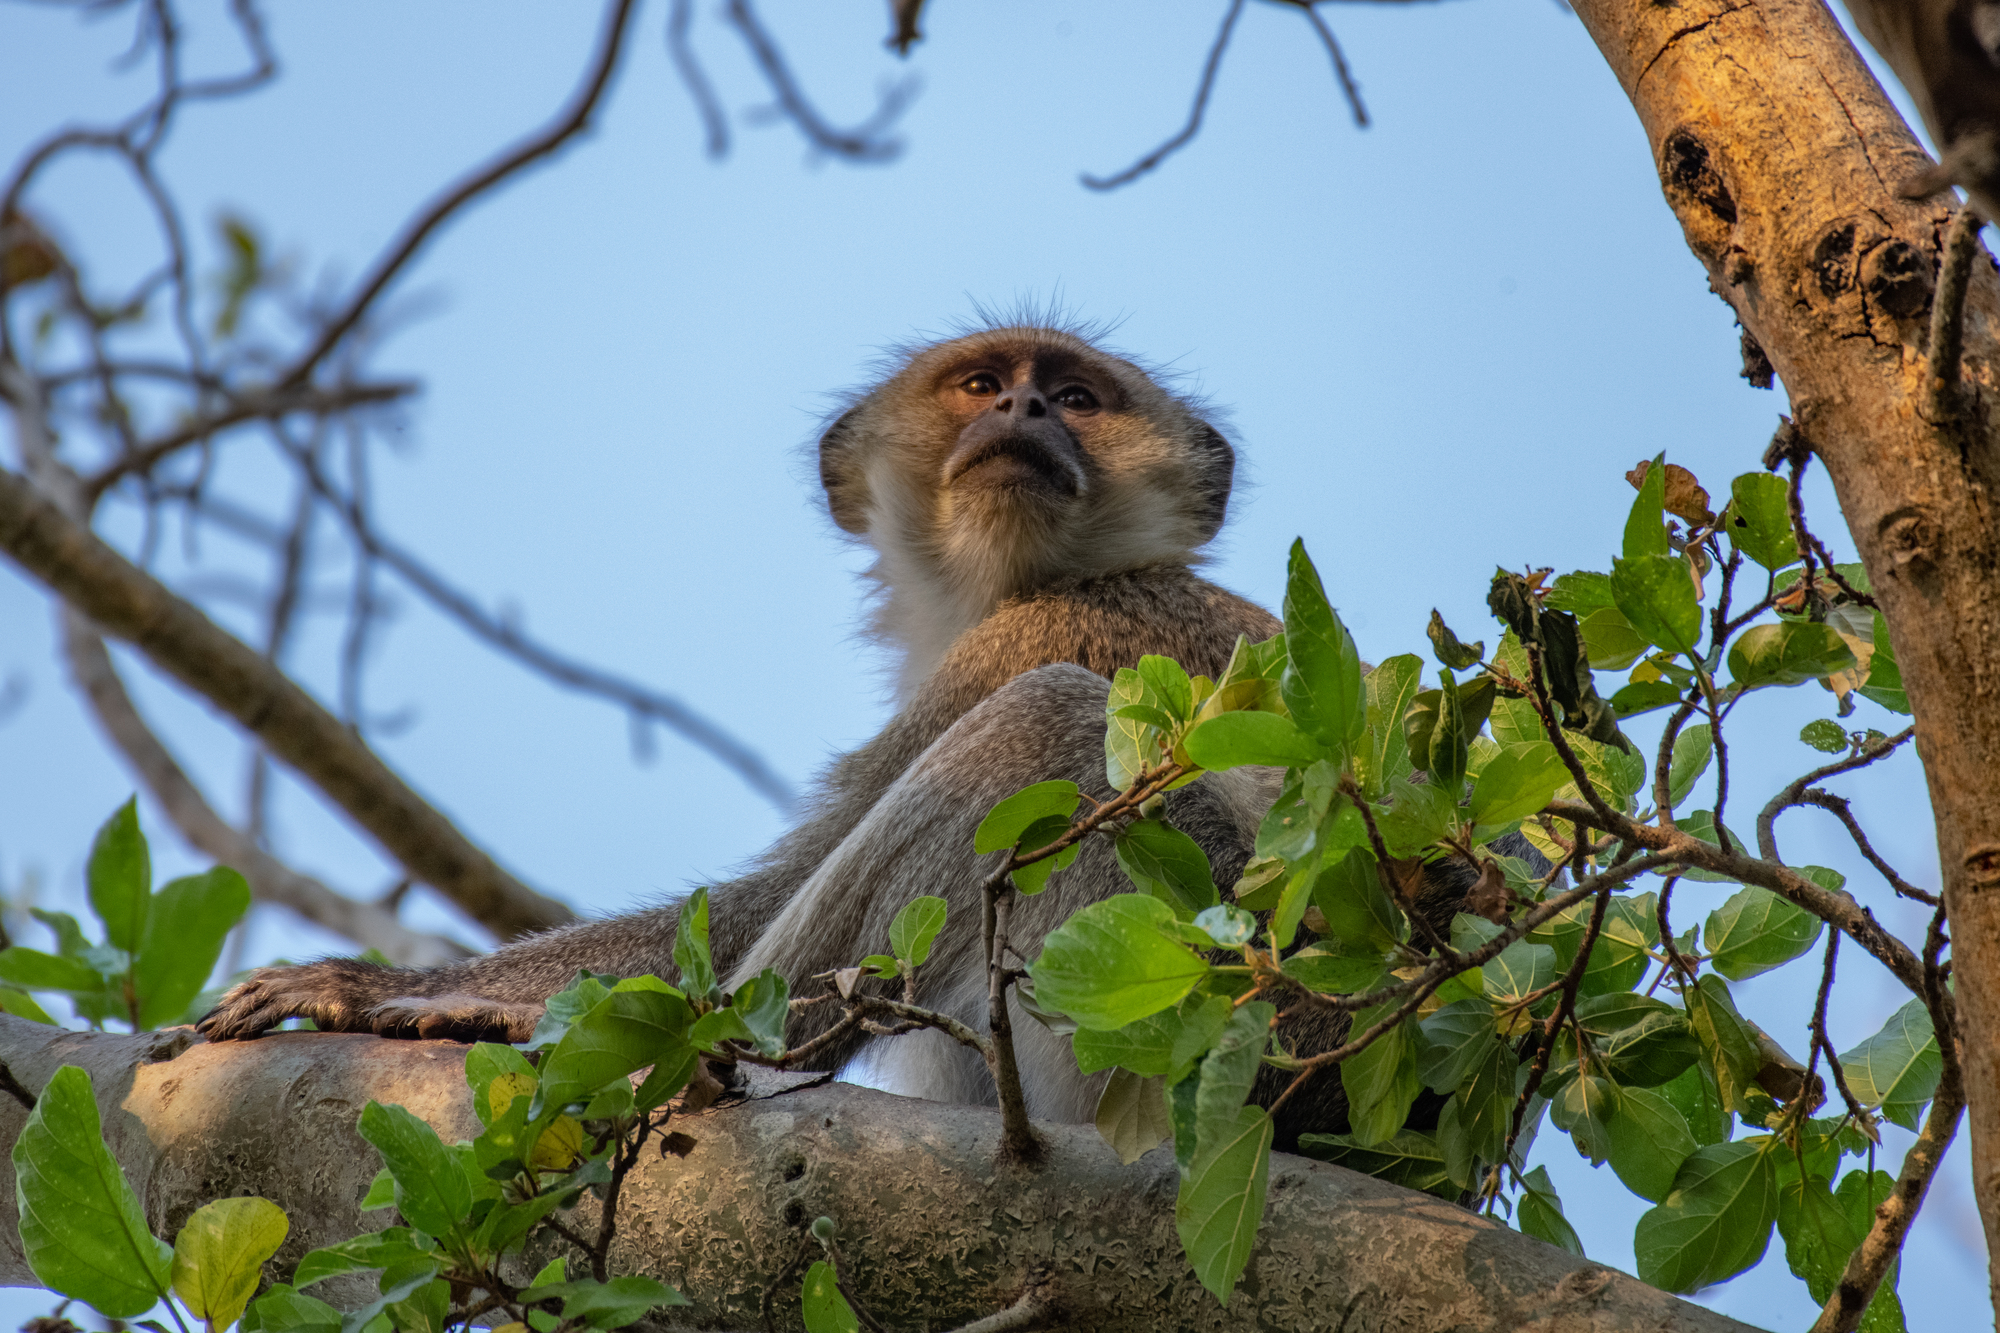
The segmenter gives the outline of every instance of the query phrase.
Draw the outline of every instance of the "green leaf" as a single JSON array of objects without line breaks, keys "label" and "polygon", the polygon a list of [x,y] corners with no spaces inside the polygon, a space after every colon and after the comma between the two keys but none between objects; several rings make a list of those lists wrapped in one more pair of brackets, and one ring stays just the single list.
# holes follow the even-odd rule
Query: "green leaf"
[{"label": "green leaf", "polygon": [[[1133,822],[1118,834],[1115,844],[1117,860],[1135,886],[1190,916],[1220,903],[1207,855],[1191,837],[1159,819],[1140,819]],[[1270,714],[1239,714],[1226,716],[1275,716]]]},{"label": "green leaf", "polygon": [[1472,817],[1477,826],[1509,825],[1541,810],[1570,779],[1569,772],[1552,744],[1538,740],[1502,746],[1499,753],[1486,763],[1475,782],[1471,802]]},{"label": "green leaf", "polygon": [[1552,947],[1518,940],[1482,966],[1481,970],[1485,993],[1499,1004],[1506,1004],[1515,1001],[1553,982],[1557,976],[1555,953]]},{"label": "green leaf", "polygon": [[1672,550],[1664,524],[1665,481],[1664,452],[1654,458],[1646,468],[1638,487],[1638,494],[1629,512],[1623,535],[1622,552],[1626,559],[1669,555]]},{"label": "green leaf", "polygon": [[1814,1300],[1823,1303],[1838,1284],[1848,1258],[1859,1240],[1824,1176],[1806,1174],[1795,1169],[1783,1170],[1778,1193],[1777,1227],[1785,1245],[1788,1265],[1793,1273],[1805,1281]]},{"label": "green leaf", "polygon": [[1365,993],[1379,985],[1391,961],[1384,950],[1350,944],[1338,939],[1330,939],[1297,950],[1281,959],[1281,969],[1285,975],[1318,992],[1330,994]]},{"label": "green leaf", "polygon": [[1085,1028],[1116,1029],[1178,1003],[1210,970],[1209,964],[1171,934],[1175,921],[1172,910],[1158,899],[1142,894],[1119,894],[1082,908],[1046,938],[1042,952],[1029,966],[1040,1005],[1071,1015]]},{"label": "green leaf", "polygon": [[1418,1024],[1423,1038],[1416,1052],[1418,1074],[1424,1084],[1438,1093],[1449,1093],[1457,1090],[1486,1056],[1487,1048],[1500,1043],[1492,1004],[1482,998],[1458,1001],[1443,1007]]},{"label": "green leaf", "polygon": [[1299,767],[1312,764],[1325,754],[1324,748],[1290,719],[1270,712],[1233,712],[1216,715],[1190,730],[1182,744],[1190,759],[1202,768],[1219,771],[1244,765],[1266,765],[1278,767]]},{"label": "green leaf", "polygon": [[1674,1079],[1654,1089],[1680,1112],[1699,1147],[1730,1140],[1732,1130],[1730,1115],[1723,1107],[1719,1090],[1710,1068],[1698,1062]]},{"label": "green leaf", "polygon": [[1139,659],[1136,668],[1153,696],[1161,702],[1165,714],[1176,724],[1189,720],[1194,710],[1193,690],[1188,674],[1182,666],[1171,658],[1155,655],[1146,655]]},{"label": "green leaf", "polygon": [[294,1274],[294,1286],[302,1288],[333,1277],[353,1272],[409,1268],[427,1261],[436,1261],[439,1255],[427,1246],[417,1232],[410,1227],[396,1226],[377,1232],[370,1232],[308,1252],[299,1262]]},{"label": "green leaf", "polygon": [[1688,1294],[1752,1267],[1764,1254],[1777,1213],[1776,1181],[1770,1156],[1762,1147],[1746,1143],[1726,1143],[1697,1149],[1683,1164],[1665,1201],[1640,1218],[1633,1241],[1640,1279],[1674,1293]]},{"label": "green leaf", "polygon": [[1288,661],[1281,679],[1281,693],[1298,729],[1327,747],[1343,752],[1350,751],[1366,729],[1366,705],[1361,686],[1360,660],[1354,641],[1332,608],[1302,541],[1295,541],[1291,549],[1283,614]]},{"label": "green leaf", "polygon": [[1484,656],[1484,642],[1480,641],[1470,645],[1463,644],[1443,620],[1439,612],[1434,607],[1426,632],[1433,646],[1433,655],[1440,664],[1455,671],[1465,670],[1477,664]]},{"label": "green leaf", "polygon": [[[1653,894],[1638,897],[1614,896],[1609,902],[1579,993],[1591,996],[1630,990],[1651,966],[1648,951],[1657,941],[1657,927],[1654,917]],[[1529,935],[1530,942],[1553,945],[1557,974],[1567,970],[1581,946],[1593,908],[1589,902],[1578,903]]]},{"label": "green leaf", "polygon": [[[543,1057],[539,1070],[539,1084],[529,1116],[540,1120],[546,1112],[587,1098],[599,1089],[649,1065],[672,1064],[686,1055],[692,1044],[693,1010],[677,991],[642,988],[622,982],[587,1013],[573,1022],[553,1050]],[[734,1012],[718,1009],[710,1015]]]},{"label": "green leaf", "polygon": [[385,1167],[374,1176],[358,1207],[364,1212],[392,1206],[394,1202],[394,1175]]},{"label": "green leaf", "polygon": [[1855,664],[1855,653],[1831,626],[1809,622],[1790,621],[1751,627],[1732,644],[1727,658],[1734,686],[1742,690],[1772,685],[1788,686],[1800,684],[1850,668]]},{"label": "green leaf", "polygon": [[1269,1043],[1269,1030],[1277,1008],[1271,1003],[1259,1001],[1244,1004],[1233,1011],[1200,1064],[1200,1077],[1195,1097],[1196,1155],[1215,1142],[1218,1135],[1233,1134],[1237,1113],[1248,1100],[1262,1056]]},{"label": "green leaf", "polygon": [[1593,669],[1615,671],[1627,668],[1647,651],[1649,645],[1633,628],[1622,612],[1614,606],[1603,606],[1582,617],[1579,624],[1589,662]]},{"label": "green leaf", "polygon": [[341,1327],[341,1312],[329,1304],[298,1292],[290,1285],[280,1283],[272,1286],[248,1308],[239,1327],[241,1333],[338,1333]]},{"label": "green leaf", "polygon": [[[1073,842],[1053,854],[1017,867],[1011,873],[1012,884],[1019,893],[1031,896],[1042,891],[1053,874],[1071,864],[1081,852],[1081,841]],[[1023,854],[1041,850],[1063,837],[1070,829],[1069,817],[1057,814],[1042,817],[1022,832],[1019,847]]]},{"label": "green leaf", "polygon": [[[974,850],[982,855],[1016,847],[1031,828],[1045,819],[1060,818],[1064,827],[1068,826],[1080,801],[1079,787],[1073,782],[1057,780],[1038,783],[1022,790],[996,804],[975,831]],[[1044,845],[1045,841],[1029,844],[1028,851]]]},{"label": "green leaf", "polygon": [[1682,689],[1670,681],[1656,680],[1629,684],[1615,691],[1610,700],[1614,713],[1621,719],[1637,715],[1678,702],[1682,695]]},{"label": "green leaf", "polygon": [[1378,958],[1408,937],[1408,924],[1401,910],[1392,902],[1382,884],[1375,855],[1365,848],[1356,848],[1319,872],[1312,883],[1312,899],[1328,924],[1328,938],[1342,946],[1341,952],[1371,954]]},{"label": "green leaf", "polygon": [[151,883],[151,871],[147,844],[138,822],[135,796],[119,807],[96,834],[90,854],[87,873],[89,899],[93,910],[104,924],[107,942],[129,952],[138,950],[145,927]]},{"label": "green leaf", "polygon": [[1550,588],[1545,604],[1550,609],[1569,612],[1581,618],[1598,609],[1615,605],[1609,575],[1590,571],[1577,571],[1556,577]]},{"label": "green leaf", "polygon": [[1524,1188],[1517,1202],[1517,1219],[1521,1231],[1567,1251],[1579,1258],[1586,1257],[1580,1239],[1564,1215],[1561,1201],[1548,1175],[1546,1167],[1538,1166],[1522,1176]]},{"label": "green leaf", "polygon": [[1102,1138],[1118,1154],[1121,1164],[1128,1165],[1158,1146],[1172,1134],[1172,1126],[1165,1102],[1163,1076],[1143,1077],[1123,1067],[1115,1070],[1105,1085],[1096,1109],[1095,1124]]},{"label": "green leaf", "polygon": [[[1675,818],[1679,830],[1713,846],[1721,847],[1712,811],[1696,810]],[[1697,867],[1684,865],[1669,873],[1677,873],[1681,878],[1704,882],[1734,882],[1730,876]],[[1732,831],[1726,830],[1729,841],[1729,850],[1736,853],[1747,854],[1749,849],[1746,843]]]},{"label": "green leaf", "polygon": [[[1363,1146],[1386,1141],[1402,1128],[1422,1085],[1417,1072],[1412,1024],[1407,1020],[1388,1030],[1364,1049],[1339,1064],[1341,1079],[1348,1103],[1351,1138]],[[1349,1027],[1350,1036],[1355,1039],[1400,1007],[1399,1001],[1392,1001],[1356,1013]]]},{"label": "green leaf", "polygon": [[1356,1143],[1350,1135],[1301,1134],[1298,1151],[1303,1155],[1333,1163],[1413,1189],[1440,1194],[1455,1201],[1462,1190],[1450,1181],[1440,1147],[1433,1135],[1406,1129],[1384,1142],[1366,1146]]},{"label": "green leaf", "polygon": [[1235,1009],[1228,996],[1190,994],[1175,1007],[1114,1030],[1077,1029],[1072,1039],[1079,1070],[1086,1074],[1116,1065],[1145,1077],[1163,1076],[1178,1084],[1215,1043]]},{"label": "green leaf", "polygon": [[851,1307],[839,1291],[835,1271],[830,1263],[822,1260],[813,1263],[808,1269],[802,1291],[802,1316],[809,1333],[857,1333],[861,1325]]},{"label": "green leaf", "polygon": [[468,1049],[465,1062],[465,1077],[472,1094],[473,1109],[483,1124],[490,1124],[506,1110],[512,1099],[511,1094],[505,1103],[493,1106],[490,1091],[496,1078],[507,1075],[526,1081],[525,1085],[531,1089],[536,1079],[534,1067],[512,1046],[495,1043],[478,1043]]},{"label": "green leaf", "polygon": [[676,1290],[654,1279],[640,1276],[622,1276],[603,1282],[586,1279],[535,1287],[532,1292],[537,1300],[562,1299],[564,1321],[580,1321],[585,1327],[603,1329],[621,1328],[636,1321],[656,1307],[688,1305],[689,1301]]},{"label": "green leaf", "polygon": [[1713,754],[1713,740],[1710,726],[1705,723],[1685,727],[1676,738],[1671,757],[1668,782],[1670,804],[1677,806],[1685,799],[1695,783],[1707,769]]},{"label": "green leaf", "polygon": [[0,1011],[18,1017],[45,1024],[59,1026],[53,1018],[31,997],[24,992],[8,988],[0,988]]},{"label": "green leaf", "polygon": [[11,946],[0,951],[0,979],[29,990],[52,990],[88,994],[104,991],[106,984],[105,976],[80,960],[53,955],[19,946]]},{"label": "green leaf", "polygon": [[1614,561],[1612,579],[1618,607],[1635,632],[1654,645],[1677,654],[1693,654],[1700,640],[1702,627],[1701,609],[1687,563],[1677,556],[1654,554]]},{"label": "green leaf", "polygon": [[148,1312],[169,1290],[172,1249],[150,1235],[140,1203],[102,1138],[101,1122],[89,1075],[81,1068],[64,1064],[41,1092],[12,1149],[20,1239],[28,1265],[40,1283],[62,1295],[84,1301],[108,1318],[132,1318]]},{"label": "green leaf", "polygon": [[1823,753],[1839,753],[1849,748],[1847,733],[1837,722],[1825,719],[1818,719],[1806,724],[1799,733],[1799,740]]},{"label": "green leaf", "polygon": [[[1621,991],[1581,999],[1575,1007],[1575,1020],[1590,1040],[1600,1069],[1630,1089],[1656,1087],[1677,1078],[1699,1057],[1699,1045],[1682,1010],[1650,997]],[[1573,1058],[1573,1046],[1563,1048]]]},{"label": "green leaf", "polygon": [[179,1017],[202,988],[217,963],[227,933],[240,920],[250,905],[250,890],[242,875],[226,866],[217,866],[203,874],[175,879],[153,894],[133,969],[133,982],[140,999],[139,1026],[151,1028]]},{"label": "green leaf", "polygon": [[1667,1199],[1682,1164],[1698,1147],[1683,1115],[1664,1097],[1649,1088],[1628,1086],[1621,1089],[1617,1108],[1610,1121],[1610,1162],[1614,1171],[1633,1193],[1658,1204]]},{"label": "green leaf", "polygon": [[1797,562],[1800,558],[1789,511],[1788,485],[1782,478],[1766,473],[1752,473],[1736,477],[1732,483],[1732,504],[1725,528],[1739,550],[1763,567],[1775,571]]},{"label": "green leaf", "polygon": [[1251,1256],[1264,1210],[1274,1129],[1270,1117],[1261,1107],[1242,1106],[1227,1125],[1199,1147],[1183,1175],[1175,1210],[1177,1231],[1198,1280],[1225,1305]]},{"label": "green leaf", "polygon": [[914,966],[920,966],[927,960],[934,940],[947,920],[948,910],[946,900],[941,897],[926,895],[914,898],[898,911],[890,926],[889,933],[891,948],[896,957],[907,960]]},{"label": "green leaf", "polygon": [[1421,683],[1422,660],[1412,654],[1401,654],[1385,660],[1366,676],[1364,683],[1367,697],[1365,742],[1354,756],[1355,775],[1365,795],[1372,798],[1379,795],[1391,781],[1408,775],[1412,769],[1403,720]]},{"label": "green leaf", "polygon": [[1714,968],[1732,981],[1740,981],[1777,967],[1807,952],[1818,938],[1823,924],[1819,917],[1763,888],[1745,886],[1707,916],[1702,940]]},{"label": "green leaf", "polygon": [[1614,1145],[1612,1124],[1620,1108],[1621,1090],[1609,1080],[1591,1075],[1572,1079],[1549,1095],[1550,1120],[1561,1130],[1570,1134],[1577,1150],[1595,1166],[1609,1159]]},{"label": "green leaf", "polygon": [[171,1268],[172,1288],[190,1312],[216,1330],[226,1329],[239,1318],[259,1285],[262,1264],[276,1252],[290,1229],[284,1211],[268,1200],[250,1195],[217,1199],[193,1212],[176,1237]]},{"label": "green leaf", "polygon": [[450,1304],[451,1283],[441,1278],[422,1283],[410,1295],[384,1306],[384,1315],[396,1333],[443,1333]]},{"label": "green leaf", "polygon": [[1703,975],[1696,986],[1684,991],[1689,1023],[1709,1060],[1724,1110],[1733,1113],[1742,1109],[1747,1095],[1756,1088],[1755,1079],[1762,1066],[1762,1056],[1754,1036],[1741,1019],[1725,982],[1716,975]]},{"label": "green leaf", "polygon": [[1166,757],[1166,735],[1145,719],[1130,714],[1149,709],[1165,721],[1166,715],[1137,671],[1130,668],[1119,668],[1107,697],[1107,729],[1105,745],[1107,783],[1113,790],[1122,791],[1130,787],[1141,772],[1158,766]]},{"label": "green leaf", "polygon": [[1878,610],[1874,617],[1873,646],[1867,678],[1858,690],[1863,696],[1896,713],[1910,715],[1911,709],[1885,619]]},{"label": "green leaf", "polygon": [[395,1200],[398,1210],[413,1227],[441,1238],[455,1233],[472,1206],[472,1192],[463,1170],[430,1126],[401,1106],[385,1106],[371,1099],[360,1114],[358,1132],[377,1149],[396,1181]]},{"label": "green leaf", "polygon": [[682,989],[688,997],[714,1004],[720,999],[720,988],[713,964],[709,941],[709,890],[705,887],[696,889],[683,903],[678,916],[672,956]]},{"label": "green leaf", "polygon": [[1931,1020],[1922,1000],[1912,1000],[1896,1011],[1879,1031],[1840,1057],[1850,1090],[1864,1106],[1879,1107],[1889,1120],[1910,1130],[1918,1129],[1922,1106],[1934,1095],[1941,1073],[1941,1060]]}]

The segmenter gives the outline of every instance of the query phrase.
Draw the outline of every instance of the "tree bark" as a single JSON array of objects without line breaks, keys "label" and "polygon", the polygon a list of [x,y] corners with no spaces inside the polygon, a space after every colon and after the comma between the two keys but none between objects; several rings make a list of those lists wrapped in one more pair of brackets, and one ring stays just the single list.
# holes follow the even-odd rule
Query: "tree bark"
[{"label": "tree bark", "polygon": [[1785,381],[1800,431],[1827,467],[1886,619],[1910,699],[1935,816],[1955,961],[1976,1187],[1991,1255],[2000,1255],[2000,877],[2000,567],[1993,495],[2000,468],[1993,417],[2000,288],[1989,260],[1975,262],[1964,316],[1963,391],[1956,408],[1936,406],[1927,351],[1927,312],[1952,200],[1907,201],[1896,191],[1930,162],[1820,0],[1577,0],[1576,8],[1640,115],[1669,201],[1712,283]]},{"label": "tree bark", "polygon": [[[1111,1330],[1389,1329],[1465,1333],[1739,1333],[1747,1327],[1439,1200],[1329,1165],[1277,1153],[1272,1160],[1268,1213],[1245,1280],[1225,1308],[1197,1284],[1174,1235],[1174,1160],[1161,1149],[1127,1168],[1089,1126],[1040,1125],[1048,1156],[1037,1168],[996,1164],[1000,1116],[988,1108],[947,1106],[840,1085],[815,1087],[674,1120],[697,1143],[685,1158],[650,1153],[626,1183],[613,1268],[659,1276],[694,1301],[677,1315],[703,1328],[760,1328],[767,1289],[778,1325],[799,1328],[798,1285],[819,1248],[807,1231],[819,1214],[837,1219],[843,1265],[858,1297],[890,1327],[953,1327],[1013,1306],[1029,1287],[1061,1311],[1060,1327]],[[307,1249],[389,1223],[387,1211],[363,1217],[355,1207],[380,1164],[353,1127],[369,1098],[406,1105],[451,1141],[477,1132],[463,1075],[463,1045],[336,1034],[279,1034],[248,1043],[202,1044],[187,1028],[131,1037],[67,1032],[0,1015],[0,1060],[33,1093],[65,1062],[92,1073],[110,1142],[159,1234],[170,1236],[194,1208],[220,1195],[260,1193],[288,1211],[293,1228],[272,1269],[286,1274]],[[33,1284],[19,1249],[11,1175],[0,1181],[0,1282]],[[27,1113],[0,1098],[0,1140],[12,1142]],[[593,1203],[574,1220],[594,1226]]]}]

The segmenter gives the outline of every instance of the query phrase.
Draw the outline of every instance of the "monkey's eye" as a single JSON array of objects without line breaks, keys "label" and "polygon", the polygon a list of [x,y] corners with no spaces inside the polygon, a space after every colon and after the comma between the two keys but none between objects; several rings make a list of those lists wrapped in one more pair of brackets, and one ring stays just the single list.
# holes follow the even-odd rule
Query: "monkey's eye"
[{"label": "monkey's eye", "polygon": [[1098,399],[1086,388],[1080,385],[1074,385],[1063,388],[1054,395],[1055,401],[1063,407],[1080,411],[1095,410],[1099,405]]},{"label": "monkey's eye", "polygon": [[981,397],[998,395],[1002,387],[997,376],[989,372],[976,372],[961,382],[960,388],[968,394]]}]

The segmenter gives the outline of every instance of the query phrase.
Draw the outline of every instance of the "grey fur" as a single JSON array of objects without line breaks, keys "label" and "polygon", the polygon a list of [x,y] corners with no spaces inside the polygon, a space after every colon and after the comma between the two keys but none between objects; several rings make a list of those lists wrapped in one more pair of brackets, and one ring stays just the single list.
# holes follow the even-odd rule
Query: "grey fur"
[{"label": "grey fur", "polygon": [[[1223,436],[1136,366],[1059,329],[1000,327],[913,351],[829,427],[821,448],[822,475],[836,521],[875,546],[885,598],[878,631],[907,654],[900,710],[878,736],[831,766],[802,821],[738,879],[713,887],[710,936],[719,972],[734,983],[769,965],[804,992],[813,977],[885,948],[889,919],[912,896],[938,893],[950,902],[950,920],[921,976],[918,1000],[983,1030],[986,1014],[977,886],[990,865],[972,852],[973,830],[995,802],[1036,781],[1064,777],[1103,797],[1106,679],[1144,654],[1170,655],[1195,673],[1219,676],[1239,635],[1260,641],[1282,628],[1268,612],[1198,577],[1190,568],[1223,519],[1235,455]],[[412,971],[341,959],[259,972],[230,992],[200,1026],[212,1040],[251,1037],[293,1014],[333,1030],[519,1040],[532,1030],[543,1001],[582,969],[675,977],[670,955],[679,908],[668,905],[537,935],[462,964]],[[1059,362],[1098,387],[1102,411],[1055,414],[1087,482],[1075,495],[991,486],[957,493],[940,467],[977,407],[952,398],[955,366],[1006,365],[1025,383]],[[1169,818],[1205,848],[1222,885],[1238,876],[1275,789],[1273,772],[1215,773],[1169,797]],[[898,1037],[876,1064],[899,1091],[951,1101],[992,1101],[984,1065],[932,1033]],[[1129,887],[1105,841],[1093,838],[1044,893],[1019,903],[1014,934],[1026,953],[1076,908]],[[1091,1117],[1098,1081],[1078,1075],[1067,1042],[1026,1021],[1016,1025],[1030,1114],[1064,1121]],[[1337,1079],[1321,1099],[1294,1098],[1292,1122],[1343,1128]],[[792,1040],[806,1041],[836,1016],[822,1005],[794,1017]],[[858,1054],[861,1038],[825,1055],[832,1069]]]}]

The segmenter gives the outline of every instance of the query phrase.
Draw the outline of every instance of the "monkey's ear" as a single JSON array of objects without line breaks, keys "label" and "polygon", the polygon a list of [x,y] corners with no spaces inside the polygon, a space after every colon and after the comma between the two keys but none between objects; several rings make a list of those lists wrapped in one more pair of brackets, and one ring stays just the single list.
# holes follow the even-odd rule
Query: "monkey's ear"
[{"label": "monkey's ear", "polygon": [[1195,420],[1191,434],[1192,463],[1202,543],[1212,539],[1220,529],[1224,521],[1233,480],[1235,456],[1233,448],[1221,433],[1203,421]]},{"label": "monkey's ear", "polygon": [[868,530],[868,495],[866,483],[857,456],[860,408],[856,408],[842,415],[822,436],[819,445],[820,475],[832,517],[839,527],[850,533],[861,534]]}]

